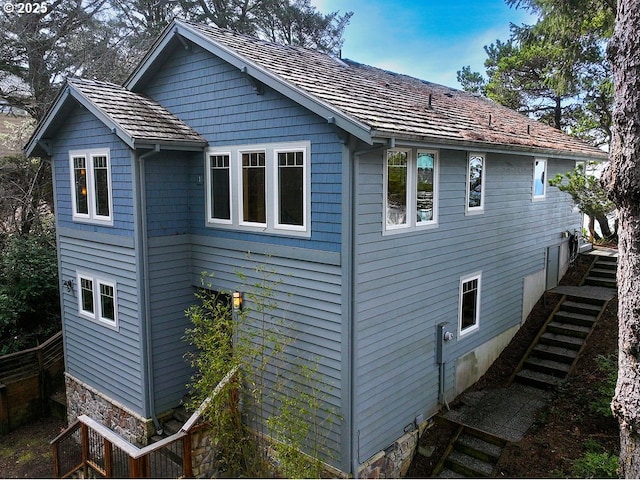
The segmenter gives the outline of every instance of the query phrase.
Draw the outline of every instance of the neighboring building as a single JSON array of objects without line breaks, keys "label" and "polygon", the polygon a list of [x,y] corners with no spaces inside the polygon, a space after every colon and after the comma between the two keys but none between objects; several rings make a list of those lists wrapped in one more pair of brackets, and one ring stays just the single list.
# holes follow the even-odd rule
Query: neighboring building
[{"label": "neighboring building", "polygon": [[[513,336],[545,288],[555,285],[567,266],[566,232],[581,228],[581,218],[566,195],[545,180],[573,168],[577,161],[607,159],[601,151],[478,96],[297,47],[276,45],[213,27],[177,21],[168,27],[123,87],[96,81],[70,79],[27,145],[27,153],[48,156],[53,162],[69,408],[73,415],[86,413],[142,442],[154,417],[180,403],[191,372],[184,359],[185,310],[193,301],[202,270],[213,273],[213,288],[230,291],[243,288],[235,272],[240,267],[251,278],[253,265],[267,265],[283,281],[275,286],[275,298],[287,298],[281,313],[295,324],[299,357],[316,360],[333,409],[330,464],[348,474],[368,474],[369,462],[477,380]],[[444,331],[453,333],[451,341],[442,341]]]}]

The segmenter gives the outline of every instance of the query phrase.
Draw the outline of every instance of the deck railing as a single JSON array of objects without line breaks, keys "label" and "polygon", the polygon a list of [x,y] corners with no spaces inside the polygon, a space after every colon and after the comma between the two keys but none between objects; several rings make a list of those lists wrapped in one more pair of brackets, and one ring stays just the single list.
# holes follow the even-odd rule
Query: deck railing
[{"label": "deck railing", "polygon": [[108,478],[176,478],[193,476],[191,454],[191,434],[207,405],[231,380],[237,370],[233,368],[217,386],[214,391],[188,420],[178,432],[162,440],[141,448],[135,446],[105,426],[85,415],[81,415],[73,424],[51,442],[53,452],[54,478],[68,478],[80,471],[83,478],[97,477]]}]

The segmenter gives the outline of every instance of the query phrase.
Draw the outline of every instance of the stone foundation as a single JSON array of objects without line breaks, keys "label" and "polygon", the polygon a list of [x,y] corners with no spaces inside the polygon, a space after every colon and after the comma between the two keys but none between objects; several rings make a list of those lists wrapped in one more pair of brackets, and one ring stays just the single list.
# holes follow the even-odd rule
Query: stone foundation
[{"label": "stone foundation", "polygon": [[410,466],[417,448],[420,437],[427,427],[431,424],[431,420],[426,420],[415,429],[406,433],[386,449],[379,452],[361,465],[358,470],[358,478],[368,478],[372,479],[387,478],[404,478]]},{"label": "stone foundation", "polygon": [[65,373],[65,380],[67,403],[67,417],[70,425],[79,415],[86,415],[102,424],[115,432],[131,443],[142,446],[147,445],[149,437],[155,434],[155,428],[152,420],[144,418],[114,400],[107,397],[93,388],[70,375]]}]

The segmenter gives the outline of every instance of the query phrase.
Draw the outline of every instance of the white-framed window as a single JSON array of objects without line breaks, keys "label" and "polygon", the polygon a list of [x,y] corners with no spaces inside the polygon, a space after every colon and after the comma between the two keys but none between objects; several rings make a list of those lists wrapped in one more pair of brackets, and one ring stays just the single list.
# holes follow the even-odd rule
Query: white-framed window
[{"label": "white-framed window", "polygon": [[109,225],[113,225],[113,207],[110,153],[109,149],[90,149],[69,151],[69,157],[71,176],[71,187],[73,219],[76,221]]},{"label": "white-framed window", "polygon": [[94,275],[82,272],[77,272],[78,304],[78,311],[80,316],[106,325],[114,329],[118,329],[117,300],[117,286],[116,282],[100,278]]},{"label": "white-framed window", "polygon": [[475,214],[484,212],[484,194],[485,188],[484,184],[486,173],[486,155],[481,153],[470,153],[468,156],[466,190],[466,199],[465,210],[466,214]]},{"label": "white-framed window", "polygon": [[230,164],[231,152],[210,152],[207,157],[207,217],[210,222],[217,222],[227,224],[231,224],[231,175]]},{"label": "white-framed window", "polygon": [[459,315],[458,330],[459,336],[463,336],[472,332],[478,330],[480,317],[481,281],[481,272],[477,272],[460,278],[459,293]]},{"label": "white-framed window", "polygon": [[385,232],[403,231],[416,228],[437,225],[438,199],[438,156],[436,151],[426,150],[392,149],[386,151],[384,170],[384,198]]},{"label": "white-framed window", "polygon": [[252,231],[306,236],[310,236],[310,190],[311,186],[310,173],[310,142],[290,142],[278,144],[266,144],[226,147],[222,149],[210,148],[206,154],[206,179],[207,225],[212,227],[235,228]]},{"label": "white-framed window", "polygon": [[546,170],[547,166],[547,162],[546,159],[536,158],[534,160],[533,188],[533,199],[535,200],[544,199],[546,195],[546,188],[547,174]]}]

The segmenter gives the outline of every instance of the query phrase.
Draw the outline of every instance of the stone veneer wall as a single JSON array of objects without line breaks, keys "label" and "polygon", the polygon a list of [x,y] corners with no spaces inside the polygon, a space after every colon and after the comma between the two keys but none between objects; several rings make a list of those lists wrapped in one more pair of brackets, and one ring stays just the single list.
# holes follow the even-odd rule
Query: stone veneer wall
[{"label": "stone veneer wall", "polygon": [[358,470],[358,478],[368,478],[372,479],[387,478],[403,478],[406,474],[410,466],[417,448],[419,440],[426,428],[432,423],[431,420],[426,420],[415,429],[406,433],[386,449],[379,452],[361,465]]},{"label": "stone veneer wall", "polygon": [[144,418],[114,400],[107,397],[93,388],[65,372],[65,381],[67,401],[67,417],[70,425],[79,416],[84,414],[97,421],[118,434],[131,443],[143,446],[148,443],[148,438],[155,433],[155,428],[151,419]]}]

